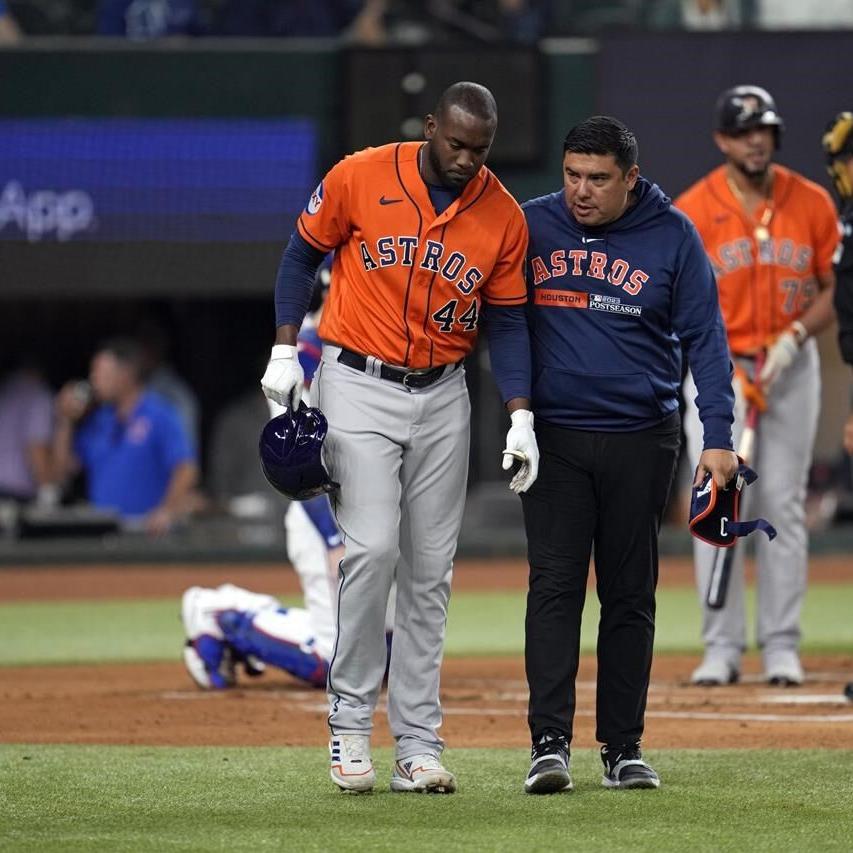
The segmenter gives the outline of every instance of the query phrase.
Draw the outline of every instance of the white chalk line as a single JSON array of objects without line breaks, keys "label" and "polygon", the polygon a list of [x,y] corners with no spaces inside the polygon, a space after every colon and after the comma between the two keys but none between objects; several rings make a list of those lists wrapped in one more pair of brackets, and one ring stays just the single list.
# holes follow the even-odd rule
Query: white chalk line
[{"label": "white chalk line", "polygon": [[[853,714],[783,714],[713,711],[680,711],[646,710],[646,718],[690,720],[782,723],[853,723]],[[502,717],[525,718],[526,709],[482,706],[476,707],[459,707],[443,704],[443,712],[445,716]],[[262,694],[270,698],[288,698],[291,709],[305,713],[328,715],[328,705],[324,702],[293,701],[297,697],[292,693],[281,692],[277,697],[272,691]],[[227,696],[226,691],[203,693],[188,693],[174,692],[162,694],[164,699],[179,700],[209,699]],[[595,717],[594,709],[576,709],[576,717]],[[377,706],[377,713],[383,714],[388,710],[383,702]],[[832,697],[833,703],[837,697]]]},{"label": "white chalk line", "polygon": [[[840,693],[803,693],[802,688],[744,696],[737,685],[714,688],[698,688],[682,683],[654,683],[650,684],[649,707],[646,712],[646,718],[689,720],[770,723],[844,724],[853,722],[853,713],[791,714],[776,714],[757,711],[695,710],[676,710],[654,709],[655,704],[675,701],[707,703],[711,700],[743,706],[755,705],[798,706],[816,705],[849,706],[849,701]],[[525,683],[514,679],[474,679],[448,685],[448,690],[461,695],[446,697],[443,702],[444,715],[479,717],[489,716],[525,718],[528,695]],[[248,688],[252,697],[287,702],[290,707],[304,713],[328,715],[326,700],[317,701],[322,693],[312,690],[260,690]],[[161,698],[172,701],[185,701],[226,699],[233,695],[233,691],[193,691],[164,691]],[[523,707],[455,705],[456,701],[464,701],[466,691],[471,692],[481,685],[487,689],[482,692],[493,702],[517,703]],[[849,673],[835,672],[809,673],[807,680],[821,684],[849,680]],[[594,681],[577,681],[577,691],[585,693],[597,689]],[[594,709],[577,708],[576,715],[582,717],[595,717]],[[747,683],[765,683],[761,675],[752,675],[741,679]],[[378,705],[377,712],[384,714],[388,706],[383,702]],[[679,691],[681,695],[673,698],[673,690]]]},{"label": "white chalk line", "polygon": [[[784,693],[745,697],[735,687],[730,689],[712,688],[716,697],[734,700],[739,704],[751,704],[755,702],[760,704],[799,705],[819,704],[844,705],[849,701],[842,694],[840,690],[836,693],[809,694],[797,693],[793,688],[786,689]],[[690,686],[684,693],[680,692],[675,700],[671,691],[651,691],[648,700],[650,704],[677,701],[683,704],[707,704],[708,698],[702,688]],[[527,691],[509,692],[500,691],[488,695],[492,701],[505,702],[520,702],[527,703],[529,695]],[[456,695],[447,698],[458,701],[462,696]]]},{"label": "white chalk line", "polygon": [[[853,714],[794,715],[778,714],[673,711],[646,711],[646,718],[751,722],[797,723],[853,723]],[[445,716],[463,716],[486,717],[492,716],[522,718],[526,717],[526,710],[521,709],[482,707],[455,707],[443,705],[442,709]],[[305,712],[328,714],[327,704],[300,704],[296,708]],[[577,709],[574,716],[595,718],[595,710]],[[385,713],[385,707],[377,706],[377,713]]]},{"label": "white chalk line", "polygon": [[[651,711],[647,710],[645,716],[649,718],[695,720],[770,722],[834,723],[845,722],[853,723],[853,714],[801,715],[715,712],[671,711]],[[444,714],[450,716],[503,716],[522,717],[526,716],[526,711],[506,708],[455,708],[443,706]],[[575,716],[594,717],[594,710],[576,709]]]},{"label": "white chalk line", "polygon": [[831,694],[796,694],[788,693],[783,695],[770,694],[761,696],[757,699],[762,704],[793,705],[827,704],[832,705],[851,705],[850,701],[839,692]]},{"label": "white chalk line", "polygon": [[226,700],[236,695],[250,695],[254,698],[263,698],[277,700],[287,700],[291,702],[304,702],[317,696],[322,691],[264,690],[248,687],[244,690],[239,684],[236,688],[224,690],[210,690],[168,691],[160,694],[162,699],[171,700],[186,701],[219,699]]},{"label": "white chalk line", "polygon": [[[522,693],[527,696],[527,682],[514,679],[501,679],[471,678],[469,679],[447,679],[448,686],[454,689],[460,689],[480,687],[486,690],[503,690],[509,698],[515,693]],[[843,684],[851,680],[853,676],[849,670],[810,672],[806,673],[805,684],[823,684],[839,682]],[[670,691],[674,689],[687,688],[699,692],[700,688],[689,683],[689,676],[686,671],[683,679],[674,679],[670,681],[650,681],[649,693]],[[717,694],[727,690],[738,692],[740,686],[751,684],[768,686],[764,675],[757,673],[753,674],[741,674],[739,684],[730,686],[710,688]],[[576,680],[576,690],[594,691],[598,688],[595,680]]]}]

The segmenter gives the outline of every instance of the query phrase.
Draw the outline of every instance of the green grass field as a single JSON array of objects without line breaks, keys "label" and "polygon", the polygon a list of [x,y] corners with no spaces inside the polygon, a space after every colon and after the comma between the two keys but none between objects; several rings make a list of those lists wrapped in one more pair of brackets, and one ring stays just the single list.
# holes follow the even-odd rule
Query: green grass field
[{"label": "green grass field", "polygon": [[[660,791],[613,792],[602,789],[597,754],[581,749],[572,757],[576,791],[549,797],[526,797],[520,789],[527,763],[524,750],[449,750],[446,763],[460,776],[460,793],[452,798],[393,795],[384,788],[392,757],[389,750],[376,750],[381,786],[372,796],[339,794],[326,777],[324,749],[113,747],[53,745],[0,745],[0,851],[324,850],[345,851],[527,851],[571,849],[582,851],[829,851],[853,850],[853,751],[799,750],[659,750],[648,755],[664,779]],[[182,636],[177,600],[17,603],[0,605],[0,666],[121,661],[177,661]],[[447,647],[448,655],[521,654],[523,638],[523,593],[457,592],[451,603]],[[805,651],[853,653],[853,585],[815,585],[809,591],[804,617]],[[699,652],[699,614],[692,588],[673,588],[659,592],[657,652]],[[593,651],[598,602],[589,594],[583,649]]]},{"label": "green grass field", "polygon": [[[160,600],[16,603],[0,605],[0,623],[3,627],[3,641],[0,645],[0,666],[22,664],[176,660],[181,638],[178,600]],[[451,600],[446,651],[448,655],[521,654],[523,645],[524,594],[520,592],[458,592]],[[803,620],[804,652],[853,652],[853,585],[814,585],[808,592]],[[698,605],[692,588],[663,588],[658,595],[656,651],[660,653],[700,653]],[[583,651],[594,652],[598,604],[593,592],[589,594],[585,615],[583,637]],[[754,611],[750,592],[748,611]]]},{"label": "green grass field", "polygon": [[[576,791],[544,797],[525,796],[520,789],[527,762],[519,750],[451,750],[445,757],[460,779],[460,793],[451,797],[390,794],[382,785],[371,795],[343,795],[317,770],[326,760],[320,749],[131,748],[127,747],[0,746],[0,849],[7,851],[164,851],[171,850],[414,851],[587,851],[642,850],[657,851],[850,851],[853,826],[850,793],[853,788],[853,755],[821,751],[659,751],[652,758],[664,781],[660,791],[609,791],[601,788],[598,755],[586,749],[572,756]],[[376,750],[377,766],[390,767],[390,750]]]}]

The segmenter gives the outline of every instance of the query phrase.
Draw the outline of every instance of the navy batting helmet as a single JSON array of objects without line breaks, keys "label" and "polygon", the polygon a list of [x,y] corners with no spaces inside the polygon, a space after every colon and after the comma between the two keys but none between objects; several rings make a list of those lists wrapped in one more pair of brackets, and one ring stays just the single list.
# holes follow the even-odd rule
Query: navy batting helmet
[{"label": "navy batting helmet", "polygon": [[718,99],[715,110],[715,129],[722,134],[733,136],[757,127],[769,127],[773,129],[777,149],[781,141],[781,135],[784,130],[784,122],[778,113],[774,99],[765,89],[752,85],[739,85],[723,92]]},{"label": "navy batting helmet", "polygon": [[322,447],[328,428],[327,420],[319,409],[308,407],[301,403],[297,410],[288,409],[282,414],[271,419],[262,430],[259,445],[261,465],[265,477],[275,490],[293,500],[306,500],[339,488],[339,484],[332,481],[321,460]]}]

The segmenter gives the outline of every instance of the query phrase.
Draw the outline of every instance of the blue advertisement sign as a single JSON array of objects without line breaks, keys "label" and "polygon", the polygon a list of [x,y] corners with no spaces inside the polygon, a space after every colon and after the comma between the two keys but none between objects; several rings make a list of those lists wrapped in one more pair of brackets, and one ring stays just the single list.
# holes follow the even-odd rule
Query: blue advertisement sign
[{"label": "blue advertisement sign", "polygon": [[0,120],[0,240],[47,241],[285,242],[316,184],[316,132],[311,120],[130,119]]}]

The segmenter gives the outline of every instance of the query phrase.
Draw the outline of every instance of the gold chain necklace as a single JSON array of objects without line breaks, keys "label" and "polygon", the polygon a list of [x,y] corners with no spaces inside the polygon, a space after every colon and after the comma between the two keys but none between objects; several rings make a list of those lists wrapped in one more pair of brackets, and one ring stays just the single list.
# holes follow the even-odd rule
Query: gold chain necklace
[{"label": "gold chain necklace", "polygon": [[754,217],[748,212],[745,195],[731,178],[727,174],[726,181],[728,186],[733,195],[739,202],[744,210],[754,223],[754,228],[753,233],[757,242],[763,243],[769,240],[770,236],[769,226],[774,214],[772,198],[772,184],[771,187],[771,195],[765,197],[765,208],[759,221],[755,223]]}]

